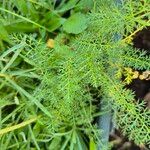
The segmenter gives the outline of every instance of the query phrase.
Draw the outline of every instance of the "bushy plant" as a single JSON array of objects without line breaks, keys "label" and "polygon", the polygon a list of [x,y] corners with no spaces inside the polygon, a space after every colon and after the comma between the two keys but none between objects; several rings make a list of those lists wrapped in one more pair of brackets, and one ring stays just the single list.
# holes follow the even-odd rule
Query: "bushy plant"
[{"label": "bushy plant", "polygon": [[[139,145],[145,144],[149,144],[150,134],[150,113],[149,109],[145,108],[145,101],[139,102],[135,100],[133,91],[126,88],[127,83],[121,76],[127,77],[128,72],[124,75],[123,68],[132,68],[136,70],[150,70],[149,56],[144,52],[139,51],[132,46],[132,39],[137,32],[150,25],[149,18],[150,3],[149,0],[137,1],[128,0],[123,2],[120,7],[114,0],[99,0],[94,2],[94,6],[90,13],[86,14],[86,21],[81,25],[75,27],[76,31],[80,31],[80,27],[84,25],[83,32],[77,35],[67,34],[65,29],[54,38],[54,46],[49,48],[42,38],[38,38],[34,35],[20,34],[13,34],[9,35],[9,39],[13,42],[13,47],[1,53],[0,60],[0,64],[1,70],[0,74],[1,90],[1,117],[0,128],[12,126],[14,124],[18,124],[31,116],[35,116],[34,118],[20,125],[16,131],[12,129],[8,134],[9,128],[0,131],[1,136],[0,145],[3,149],[59,149],[90,149],[96,149],[96,146],[100,144],[102,140],[100,135],[102,131],[98,128],[97,124],[94,122],[95,118],[106,113],[105,109],[99,110],[100,101],[108,103],[107,107],[111,108],[113,112],[113,121],[116,128],[120,128],[124,135]],[[95,101],[92,90],[96,90],[96,93],[100,98]],[[34,122],[31,126],[30,122]],[[12,113],[8,114],[9,110]]]}]

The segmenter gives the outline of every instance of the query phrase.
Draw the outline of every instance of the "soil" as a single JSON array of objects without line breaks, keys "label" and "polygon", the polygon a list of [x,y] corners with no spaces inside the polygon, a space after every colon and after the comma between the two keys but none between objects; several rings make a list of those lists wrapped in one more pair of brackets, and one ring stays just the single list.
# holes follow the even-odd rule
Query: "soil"
[{"label": "soil", "polygon": [[144,50],[148,53],[146,54],[150,54],[150,27],[148,27],[144,29],[143,30],[138,32],[135,36],[133,40],[133,46],[136,48],[138,48],[138,50]]},{"label": "soil", "polygon": [[115,130],[113,134],[110,135],[110,142],[111,140],[114,145],[112,149],[113,150],[143,150],[141,148],[134,144],[134,142],[130,141],[125,137],[117,130]]},{"label": "soil", "polygon": [[[145,99],[148,105],[146,106],[150,108],[149,106],[150,104],[150,80],[144,80],[136,79],[134,80],[133,80],[131,84],[127,87],[130,89],[134,91],[135,93],[135,99]],[[135,36],[133,40],[133,46],[138,49],[137,50],[141,51],[145,51],[146,53],[146,55],[150,55],[150,27],[148,27],[144,29],[143,30],[138,32]],[[138,70],[141,71],[146,71],[144,70]]]},{"label": "soil", "polygon": [[[134,79],[131,84],[126,88],[128,88],[134,91],[135,95],[135,99],[139,100],[140,99],[145,99],[145,100],[147,103],[148,104],[147,107],[150,108],[150,80],[146,80]],[[145,145],[145,148],[141,147],[135,145],[134,142],[130,141],[119,132],[121,131],[115,130],[115,132],[111,135],[110,136],[110,141],[114,142],[114,146],[113,146],[112,150],[148,150],[148,147],[147,149]],[[135,36],[133,40],[133,47],[137,48],[137,50],[142,51],[146,51],[146,55],[150,55],[150,27],[148,27],[144,29],[143,30],[138,32]],[[144,70],[137,70],[140,71],[146,71]]]}]

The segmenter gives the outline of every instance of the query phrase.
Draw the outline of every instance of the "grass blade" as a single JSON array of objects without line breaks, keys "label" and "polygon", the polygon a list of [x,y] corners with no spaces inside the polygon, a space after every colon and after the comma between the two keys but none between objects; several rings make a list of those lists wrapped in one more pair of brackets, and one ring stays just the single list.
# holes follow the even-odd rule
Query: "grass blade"
[{"label": "grass blade", "polygon": [[21,48],[17,50],[13,56],[3,69],[2,68],[1,73],[5,73],[5,72],[12,64],[18,56],[20,53],[23,47],[21,47]]},{"label": "grass blade", "polygon": [[15,16],[24,20],[25,21],[29,22],[34,25],[39,27],[40,28],[41,28],[49,32],[51,32],[49,29],[44,26],[41,25],[35,22],[34,21],[20,15],[15,13],[3,8],[0,8],[1,11],[6,12]]},{"label": "grass blade", "polygon": [[18,89],[18,92],[22,93],[24,95],[30,100],[40,109],[48,116],[51,117],[51,115],[47,109],[36,99],[26,91],[18,85],[12,80],[7,76],[5,76],[6,80],[13,85],[14,89],[15,87],[17,91]]},{"label": "grass blade", "polygon": [[3,60],[3,58],[12,52],[14,52],[16,50],[21,48],[25,46],[25,44],[26,43],[22,42],[21,43],[16,45],[12,47],[6,51],[0,56],[0,60]]},{"label": "grass blade", "polygon": [[35,117],[31,119],[18,124],[10,127],[6,127],[6,128],[0,130],[0,135],[2,135],[11,131],[13,131],[17,129],[21,128],[27,125],[33,123],[31,122],[35,122],[38,118],[39,117]]}]

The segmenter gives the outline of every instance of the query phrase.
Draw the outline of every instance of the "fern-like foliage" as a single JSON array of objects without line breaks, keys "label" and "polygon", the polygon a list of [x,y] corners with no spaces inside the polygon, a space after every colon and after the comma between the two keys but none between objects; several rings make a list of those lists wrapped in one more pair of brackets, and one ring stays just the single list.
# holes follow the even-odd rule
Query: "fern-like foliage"
[{"label": "fern-like foliage", "polygon": [[[126,0],[121,8],[112,0],[100,0],[95,2],[95,6],[92,12],[87,16],[88,20],[88,29],[78,36],[68,36],[64,33],[58,35],[55,39],[55,45],[53,49],[46,47],[46,44],[33,38],[27,46],[27,51],[20,56],[32,66],[34,66],[34,70],[38,78],[39,83],[34,91],[32,96],[28,94],[16,86],[23,98],[27,97],[32,102],[24,112],[28,113],[33,112],[42,115],[38,123],[34,124],[32,135],[34,135],[34,143],[37,148],[45,146],[48,149],[52,149],[56,142],[59,150],[61,144],[63,149],[88,149],[86,143],[88,138],[93,140],[97,143],[101,142],[100,136],[100,132],[97,127],[93,122],[94,118],[97,114],[98,106],[94,103],[94,99],[90,91],[91,87],[96,88],[99,95],[103,95],[104,99],[110,103],[114,112],[114,121],[117,127],[121,128],[122,132],[137,144],[149,143],[150,135],[149,123],[150,117],[150,112],[148,109],[144,109],[144,102],[140,103],[135,100],[133,92],[125,88],[125,83],[119,78],[115,76],[120,68],[129,67],[140,70],[141,69],[149,70],[149,56],[146,56],[144,52],[137,52],[137,50],[132,47],[132,39],[135,33],[150,24],[147,20],[149,17],[149,0],[137,1]],[[34,103],[37,107],[30,107]],[[35,141],[35,136],[39,140]],[[38,130],[39,135],[36,134]],[[17,36],[17,42],[19,41]]]},{"label": "fern-like foliage", "polygon": [[[138,144],[148,143],[150,138],[149,121],[149,110],[143,108],[144,103],[139,103],[134,100],[134,93],[129,90],[125,89],[125,84],[115,76],[119,68],[126,67],[131,67],[135,69],[149,69],[149,56],[146,56],[144,52],[140,52],[134,49],[131,44],[132,36],[129,35],[134,33],[135,27],[137,31],[149,25],[147,19],[143,20],[143,16],[149,19],[148,6],[148,1],[139,2],[127,1],[124,2],[123,8],[118,7],[112,0],[109,0],[104,3],[103,1],[98,1],[99,5],[95,9],[89,16],[89,23],[88,28],[85,32],[74,38],[70,38],[68,43],[64,45],[63,40],[69,38],[64,34],[56,36],[54,49],[45,48],[40,51],[34,51],[33,54],[34,55],[33,60],[37,63],[37,67],[42,73],[42,81],[40,86],[35,93],[35,97],[41,101],[53,115],[49,124],[50,128],[54,127],[54,131],[59,131],[63,123],[72,126],[80,126],[80,125],[91,128],[91,121],[93,115],[96,110],[94,105],[91,106],[92,98],[88,88],[91,85],[96,88],[101,87],[100,93],[102,93],[108,97],[115,113],[114,115],[117,126],[122,129],[123,133]],[[115,41],[117,34],[121,35],[117,41]]]}]

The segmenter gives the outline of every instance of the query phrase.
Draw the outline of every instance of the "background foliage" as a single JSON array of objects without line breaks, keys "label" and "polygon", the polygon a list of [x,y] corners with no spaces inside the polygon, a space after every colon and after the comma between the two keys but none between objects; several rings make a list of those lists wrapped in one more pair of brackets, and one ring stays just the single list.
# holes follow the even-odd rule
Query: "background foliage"
[{"label": "background foliage", "polygon": [[[57,3],[53,1],[39,1],[26,0],[17,1],[12,0],[8,1],[1,1],[0,5],[1,37],[0,66],[1,70],[0,75],[0,128],[5,130],[6,134],[0,130],[0,147],[4,149],[62,149],[95,149],[96,145],[101,142],[100,136],[102,131],[98,130],[95,118],[105,113],[105,108],[103,111],[99,111],[100,97],[105,101],[110,104],[114,113],[113,118],[116,128],[121,128],[122,132],[138,144],[150,143],[150,131],[149,127],[150,123],[150,111],[145,107],[145,103],[135,101],[133,92],[125,88],[126,83],[122,79],[120,70],[125,67],[129,67],[140,70],[149,70],[150,66],[149,59],[145,52],[140,52],[132,47],[132,38],[136,32],[149,25],[150,10],[149,0],[139,2],[127,0],[121,9],[113,0],[108,0],[104,3],[102,0],[96,1],[64,1]],[[47,47],[46,42],[47,38],[54,38],[54,48]],[[7,133],[9,127],[22,123],[23,128],[19,127],[17,129]],[[116,34],[121,36],[114,42]],[[98,99],[95,98],[95,90]],[[30,123],[24,121],[28,119]]]}]

